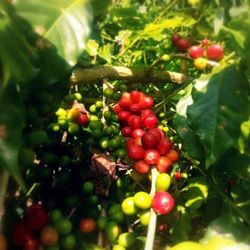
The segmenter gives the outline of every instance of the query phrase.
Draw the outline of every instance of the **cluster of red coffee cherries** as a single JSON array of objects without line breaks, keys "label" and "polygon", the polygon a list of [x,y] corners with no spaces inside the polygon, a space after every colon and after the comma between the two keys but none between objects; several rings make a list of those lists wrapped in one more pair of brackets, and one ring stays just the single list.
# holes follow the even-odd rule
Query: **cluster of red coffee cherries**
[{"label": "cluster of red coffee cherries", "polygon": [[48,215],[43,206],[39,204],[35,203],[28,207],[25,212],[25,216],[21,221],[16,224],[13,230],[12,238],[15,245],[20,246],[25,250],[34,250],[38,248],[39,244],[39,240],[36,236],[42,233],[43,228],[47,225],[48,221]]},{"label": "cluster of red coffee cherries", "polygon": [[150,170],[152,166],[156,166],[156,167],[160,173],[167,172],[172,165],[179,159],[179,153],[173,148],[173,143],[170,139],[166,137],[163,131],[157,127],[158,119],[152,108],[154,104],[154,101],[152,97],[146,95],[139,91],[135,90],[130,93],[126,92],[122,94],[121,98],[114,108],[115,113],[117,113],[120,124],[122,135],[127,138],[126,147],[128,157],[134,161],[133,167],[138,173],[145,174]]},{"label": "cluster of red coffee cherries", "polygon": [[177,33],[172,35],[172,44],[175,46],[176,50],[185,53],[187,53],[190,58],[194,59],[194,66],[199,70],[203,70],[208,66],[214,66],[213,62],[219,62],[224,56],[224,48],[219,44],[213,43],[211,42],[207,39],[206,38],[201,41],[200,44],[195,45],[191,45],[191,44],[188,38],[184,37]]}]

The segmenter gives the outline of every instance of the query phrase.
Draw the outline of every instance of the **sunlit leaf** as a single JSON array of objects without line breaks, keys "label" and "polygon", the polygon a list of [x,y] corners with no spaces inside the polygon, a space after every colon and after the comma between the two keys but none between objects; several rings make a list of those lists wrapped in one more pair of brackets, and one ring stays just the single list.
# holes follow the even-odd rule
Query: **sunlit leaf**
[{"label": "sunlit leaf", "polygon": [[193,210],[194,210],[198,209],[207,198],[208,196],[208,185],[205,179],[206,178],[193,178],[195,179],[190,179],[187,186],[182,190],[182,197],[185,201],[186,199],[185,206],[187,207]]},{"label": "sunlit leaf", "polygon": [[248,100],[249,84],[244,74],[233,67],[229,67],[221,71],[220,73],[213,75],[211,79],[197,81],[192,93],[193,101],[192,105],[188,106],[187,111],[190,126],[198,137],[205,150],[206,158],[206,166],[208,167],[215,163],[228,149],[235,146],[240,135],[240,124],[248,118],[250,105]]},{"label": "sunlit leaf", "polygon": [[77,59],[84,48],[86,44],[86,39],[90,31],[91,10],[86,0],[58,0],[54,1],[46,0],[38,0],[34,1],[24,0],[18,0],[14,2],[19,14],[31,23],[35,31],[37,32],[56,46],[59,55],[67,61],[70,65],[74,65],[77,61]]},{"label": "sunlit leaf", "polygon": [[238,44],[241,48],[244,48],[245,38],[244,34],[240,31],[225,27],[226,26],[222,26],[222,30],[223,30],[227,32],[227,34],[231,34],[233,38]]},{"label": "sunlit leaf", "polygon": [[202,241],[206,242],[208,240],[212,237],[219,235],[231,236],[235,237],[236,240],[241,241],[250,240],[248,236],[249,235],[249,231],[245,224],[244,223],[239,217],[239,216],[235,214],[230,212],[219,217],[210,223],[206,231],[206,233]]},{"label": "sunlit leaf", "polygon": [[167,29],[174,29],[181,26],[184,27],[188,27],[193,25],[197,22],[194,19],[189,16],[181,15],[177,15],[173,17],[170,17],[159,22],[155,23],[153,22],[146,25],[142,34],[140,35],[144,38],[153,38],[156,40],[161,39],[163,35],[162,32]]},{"label": "sunlit leaf", "polygon": [[112,53],[113,45],[111,44],[107,44],[99,48],[98,52],[98,56],[104,59],[110,64],[111,64],[112,60]]},{"label": "sunlit leaf", "polygon": [[99,44],[94,40],[90,39],[90,41],[89,39],[86,46],[86,50],[90,56],[96,56],[98,53]]}]

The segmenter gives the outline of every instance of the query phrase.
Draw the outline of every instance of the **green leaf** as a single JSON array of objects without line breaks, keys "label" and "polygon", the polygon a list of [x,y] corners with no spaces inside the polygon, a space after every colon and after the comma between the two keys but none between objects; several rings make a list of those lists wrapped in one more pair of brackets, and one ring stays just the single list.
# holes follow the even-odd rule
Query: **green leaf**
[{"label": "green leaf", "polygon": [[237,176],[248,181],[250,180],[250,155],[244,154],[237,154],[237,152],[233,152],[229,154],[228,153],[224,163],[223,164],[224,168],[231,171]]},{"label": "green leaf", "polygon": [[203,239],[202,238],[202,242],[205,242],[211,238],[217,235],[223,235],[232,236],[238,241],[250,241],[249,232],[249,228],[247,228],[243,221],[239,218],[239,216],[235,214],[230,212],[230,213],[225,214],[220,217],[216,218],[215,220],[211,222],[207,228],[206,233]]},{"label": "green leaf", "polygon": [[245,37],[243,33],[240,31],[225,27],[226,26],[222,26],[222,30],[226,31],[228,33],[226,34],[231,34],[233,38],[242,49],[244,48],[245,41]]},{"label": "green leaf", "polygon": [[71,65],[75,65],[80,54],[85,47],[86,42],[85,41],[90,31],[89,23],[91,19],[91,11],[86,0],[57,0],[53,1],[47,0],[38,0],[34,1],[24,0],[18,0],[14,2],[18,14],[30,22],[34,29],[36,31],[50,42],[56,46],[59,55]]},{"label": "green leaf", "polygon": [[14,85],[9,85],[8,89],[0,96],[0,165],[9,172],[12,177],[13,177],[25,192],[26,189],[25,184],[20,171],[18,163],[18,155],[21,142],[21,134],[25,124],[24,110],[19,94],[16,89]]},{"label": "green leaf", "polygon": [[185,207],[181,206],[177,206],[177,212],[176,212],[178,215],[177,219],[174,219],[171,224],[171,228],[170,231],[171,237],[175,243],[187,240],[189,238],[189,234],[191,231],[192,226],[191,225],[191,220],[190,216],[186,211]]},{"label": "green leaf", "polygon": [[181,191],[182,193],[182,197],[185,201],[186,199],[185,206],[187,207],[193,210],[194,210],[198,209],[207,198],[208,196],[208,186],[206,181],[205,178],[192,178],[194,179],[190,179],[186,187]]},{"label": "green leaf", "polygon": [[240,124],[248,118],[250,105],[248,98],[249,84],[244,74],[233,67],[229,67],[209,78],[201,79],[196,82],[192,92],[193,104],[187,107],[187,114],[190,126],[198,137],[205,150],[207,168],[219,160],[224,153],[230,148],[235,146],[240,135]]},{"label": "green leaf", "polygon": [[103,1],[97,0],[90,0],[90,2],[92,6],[94,16],[98,16],[104,14],[107,10],[111,2],[111,0],[101,0]]},{"label": "green leaf", "polygon": [[195,24],[196,22],[192,17],[184,15],[185,14],[181,15],[178,12],[178,15],[172,17],[168,17],[168,18],[156,23],[153,22],[146,25],[143,32],[142,32],[141,36],[143,39],[152,38],[158,41],[159,40],[160,40],[165,36],[162,32],[167,29],[174,29],[181,26],[182,27],[189,27]]},{"label": "green leaf", "polygon": [[3,10],[0,16],[0,35],[1,39],[0,48],[0,65],[2,73],[2,85],[0,86],[0,90],[4,90],[10,81],[26,82],[30,80],[38,73],[38,69],[35,68],[34,63],[36,58],[36,54],[34,48],[30,46],[25,37],[22,33],[23,32],[19,27],[16,22],[12,19],[8,13]]},{"label": "green leaf", "polygon": [[200,145],[199,139],[195,134],[193,130],[189,127],[188,123],[187,114],[186,116],[187,107],[193,103],[192,97],[191,94],[192,87],[191,85],[186,89],[187,93],[184,96],[180,98],[176,106],[176,114],[174,118],[174,122],[175,130],[176,128],[178,134],[181,139],[183,146],[184,149],[187,150],[188,154],[195,159],[202,161],[202,160],[204,156],[204,151],[201,144]]},{"label": "green leaf", "polygon": [[41,69],[36,79],[32,82],[32,86],[31,86],[33,91],[42,87],[42,88],[47,84],[53,84],[63,79],[64,78],[65,80],[66,75],[70,73],[71,67],[59,56],[58,55],[55,47],[54,46],[50,46],[50,47],[41,48],[38,50],[39,60],[39,65]]},{"label": "green leaf", "polygon": [[104,59],[110,64],[112,63],[112,55],[113,45],[111,44],[107,44],[99,48],[98,52],[98,56]]},{"label": "green leaf", "polygon": [[89,39],[86,46],[86,50],[90,56],[96,56],[98,53],[99,44],[94,40],[90,39],[90,41]]}]

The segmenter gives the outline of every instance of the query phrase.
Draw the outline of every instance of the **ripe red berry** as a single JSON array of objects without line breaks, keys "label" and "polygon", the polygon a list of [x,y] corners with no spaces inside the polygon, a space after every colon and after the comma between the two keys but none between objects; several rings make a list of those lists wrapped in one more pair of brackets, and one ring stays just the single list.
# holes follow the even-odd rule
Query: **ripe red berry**
[{"label": "ripe red berry", "polygon": [[139,91],[135,90],[130,93],[130,98],[133,104],[134,103],[138,103],[140,99],[141,94],[140,93]]},{"label": "ripe red berry", "polygon": [[152,115],[154,115],[154,112],[150,109],[143,109],[145,110],[141,110],[141,120],[143,121],[145,117]]},{"label": "ripe red berry", "polygon": [[124,126],[121,130],[121,134],[125,137],[130,137],[132,133],[132,131],[131,127],[127,126],[125,128]]},{"label": "ripe red berry", "polygon": [[174,162],[178,161],[179,157],[179,153],[175,150],[173,149],[172,148],[166,156],[167,156],[170,160]]},{"label": "ripe red berry", "polygon": [[132,135],[133,138],[141,138],[145,133],[146,132],[142,129],[138,128],[138,129],[133,130]]},{"label": "ripe red berry", "polygon": [[196,46],[191,46],[188,50],[189,56],[193,58],[203,57],[204,51],[202,47],[195,45]]},{"label": "ripe red berry", "polygon": [[122,109],[119,104],[117,104],[113,107],[113,111],[117,114],[122,111]]},{"label": "ripe red berry", "polygon": [[132,118],[128,120],[128,123],[132,130],[137,129],[142,127],[142,124],[140,116],[138,116],[134,115],[130,117]]},{"label": "ripe red berry", "polygon": [[218,61],[219,61],[223,58],[224,54],[224,50],[222,46],[218,44],[215,44],[208,47],[207,52],[207,58],[211,60]]},{"label": "ripe red berry", "polygon": [[135,161],[140,160],[144,158],[145,151],[142,146],[138,145],[131,145],[128,149],[128,157],[133,160]]},{"label": "ripe red berry", "polygon": [[127,141],[126,146],[127,150],[128,149],[132,146],[134,145],[138,145],[141,146],[141,138],[139,137],[137,138],[131,138]]},{"label": "ripe red berry", "polygon": [[156,127],[157,128],[152,128],[147,131],[155,135],[156,136],[158,141],[160,141],[163,137],[164,139],[164,133],[160,128]]},{"label": "ripe red berry", "polygon": [[172,35],[171,40],[173,45],[176,45],[177,41],[181,38],[181,35],[177,33],[176,33]]},{"label": "ripe red berry", "polygon": [[38,240],[34,238],[32,238],[28,239],[24,244],[24,246],[23,250],[37,250],[39,245],[39,244]]},{"label": "ripe red berry", "polygon": [[141,105],[137,103],[133,103],[130,105],[130,109],[129,109],[132,114],[140,114],[141,110]]},{"label": "ripe red berry", "polygon": [[76,122],[77,123],[82,126],[87,126],[89,122],[89,119],[87,115],[83,113],[80,113],[80,114],[77,119]]},{"label": "ripe red berry", "polygon": [[181,52],[186,52],[186,51],[190,46],[188,39],[184,38],[180,38],[176,43],[176,49]]},{"label": "ripe red berry", "polygon": [[158,231],[162,233],[166,233],[169,229],[169,227],[167,223],[159,223],[159,225],[157,227]]},{"label": "ripe red berry", "polygon": [[142,109],[148,109],[152,108],[152,107],[154,103],[154,102],[153,98],[149,96],[145,96],[144,98],[140,98],[139,102],[139,106],[140,105]]},{"label": "ripe red berry", "polygon": [[38,204],[32,204],[27,210],[27,223],[29,227],[33,230],[41,230],[48,222],[48,215],[46,211],[45,210],[42,205]]},{"label": "ripe red berry", "polygon": [[209,40],[206,38],[204,38],[201,42],[201,46],[206,47],[209,45]]},{"label": "ripe red berry", "polygon": [[127,122],[127,121],[130,116],[130,112],[126,111],[120,111],[118,114],[118,120],[121,122]]},{"label": "ripe red berry", "polygon": [[19,246],[23,246],[27,240],[34,238],[32,232],[28,226],[26,222],[27,221],[22,221],[18,223],[14,226],[14,228],[12,234],[12,239],[14,244]]},{"label": "ripe red berry", "polygon": [[148,149],[152,149],[156,147],[158,143],[159,142],[157,137],[152,133],[148,132],[147,132],[142,136],[141,140],[143,148]]},{"label": "ripe red berry", "polygon": [[153,198],[152,205],[152,207],[156,213],[163,215],[165,215],[172,211],[172,210],[174,207],[174,199],[169,193],[164,191],[159,191],[161,192],[156,192]]},{"label": "ripe red berry", "polygon": [[172,144],[171,141],[170,141],[166,138],[162,138],[159,142],[157,146],[157,149],[160,154],[161,155],[165,155],[170,152],[171,148],[172,148]]},{"label": "ripe red berry", "polygon": [[156,127],[156,126],[158,122],[158,120],[156,116],[154,115],[148,115],[150,116],[146,116],[143,121],[143,128],[144,126],[147,130],[148,129]]},{"label": "ripe red berry", "polygon": [[156,164],[156,166],[158,170],[160,173],[164,173],[168,171],[171,166],[172,168],[173,163],[168,157],[164,156],[160,156]]},{"label": "ripe red berry", "polygon": [[156,164],[158,161],[160,157],[160,155],[157,150],[151,149],[150,149],[146,151],[144,155],[144,161],[148,164]]},{"label": "ripe red berry", "polygon": [[132,103],[131,99],[130,98],[130,93],[126,92],[124,93],[123,93],[120,100],[119,99],[119,104],[121,108],[125,110],[129,110],[130,106]]},{"label": "ripe red berry", "polygon": [[136,162],[135,163],[133,167],[136,171],[142,174],[143,174],[147,173],[150,169],[150,165],[146,163],[145,162],[144,160],[140,160]]},{"label": "ripe red berry", "polygon": [[174,175],[176,180],[179,180],[183,178],[181,177],[183,177],[181,172],[177,171],[179,172],[175,172]]}]

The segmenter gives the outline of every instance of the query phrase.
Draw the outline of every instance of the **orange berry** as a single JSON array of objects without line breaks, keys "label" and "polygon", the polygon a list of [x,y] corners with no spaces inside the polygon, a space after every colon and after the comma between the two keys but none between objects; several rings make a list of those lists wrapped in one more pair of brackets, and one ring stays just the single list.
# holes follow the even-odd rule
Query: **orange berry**
[{"label": "orange berry", "polygon": [[94,219],[90,218],[85,218],[81,220],[79,224],[79,228],[82,233],[91,233],[95,231],[97,227],[96,221]]},{"label": "orange berry", "polygon": [[46,226],[42,229],[42,230],[40,234],[40,238],[41,242],[42,243],[46,246],[50,246],[56,244],[59,238],[59,236],[58,231],[53,227],[49,225],[48,225]]}]

